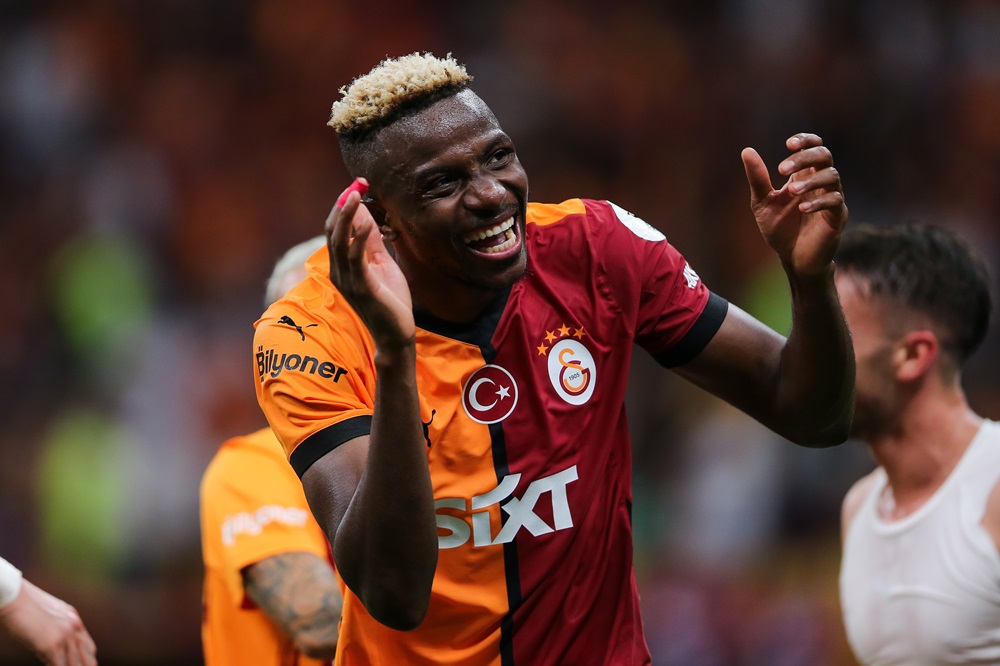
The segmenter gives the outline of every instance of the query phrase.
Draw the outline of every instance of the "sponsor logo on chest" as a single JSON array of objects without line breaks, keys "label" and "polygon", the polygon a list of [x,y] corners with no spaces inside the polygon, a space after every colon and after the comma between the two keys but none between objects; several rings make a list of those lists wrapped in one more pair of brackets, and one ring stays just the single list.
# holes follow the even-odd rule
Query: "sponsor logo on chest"
[{"label": "sponsor logo on chest", "polygon": [[[447,534],[439,535],[439,549],[457,548],[471,540],[474,547],[502,544],[512,542],[522,528],[535,537],[573,527],[573,520],[567,496],[567,486],[578,479],[577,467],[574,465],[557,473],[532,481],[519,498],[513,495],[521,479],[521,474],[506,475],[496,487],[485,493],[471,498],[443,498],[435,501],[437,527]],[[507,517],[501,528],[495,532],[490,517],[490,507],[498,504]],[[552,526],[534,512],[540,502],[551,502]],[[441,509],[457,510],[465,513],[462,517],[449,513],[442,513]]]}]

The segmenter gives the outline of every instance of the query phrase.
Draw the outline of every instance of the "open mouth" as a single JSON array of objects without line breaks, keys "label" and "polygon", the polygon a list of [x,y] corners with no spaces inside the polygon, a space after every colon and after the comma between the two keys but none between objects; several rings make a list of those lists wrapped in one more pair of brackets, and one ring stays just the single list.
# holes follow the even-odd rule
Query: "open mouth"
[{"label": "open mouth", "polygon": [[513,247],[518,242],[514,229],[514,217],[512,216],[503,222],[488,228],[476,230],[465,235],[462,239],[466,246],[478,252],[489,254],[499,254]]}]

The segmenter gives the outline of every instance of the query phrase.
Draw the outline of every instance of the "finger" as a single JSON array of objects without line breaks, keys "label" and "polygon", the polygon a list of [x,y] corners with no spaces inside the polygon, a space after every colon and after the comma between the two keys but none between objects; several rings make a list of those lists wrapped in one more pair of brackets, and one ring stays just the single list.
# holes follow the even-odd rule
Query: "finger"
[{"label": "finger", "polygon": [[795,153],[782,161],[778,168],[779,172],[784,175],[788,175],[812,168],[815,169],[822,169],[833,165],[833,158],[832,154],[826,146],[815,146]]},{"label": "finger", "polygon": [[75,647],[76,663],[80,664],[80,666],[96,666],[97,662],[93,650],[85,644],[81,637],[77,639]]},{"label": "finger", "polygon": [[834,221],[837,226],[841,226],[846,219],[846,208],[843,194],[838,191],[825,193],[807,201],[799,202],[798,209],[804,213],[813,213],[824,210],[832,210],[840,213]]},{"label": "finger", "polygon": [[751,191],[751,202],[754,206],[765,199],[773,190],[769,174],[766,166],[756,150],[748,147],[743,149],[741,156]]},{"label": "finger", "polygon": [[809,176],[800,180],[795,181],[789,184],[789,190],[792,194],[799,195],[823,189],[830,191],[842,189],[839,173],[834,167],[829,167],[813,173]]},{"label": "finger", "polygon": [[790,150],[795,151],[816,146],[822,145],[823,142],[821,137],[812,133],[798,133],[786,139],[786,147]]},{"label": "finger", "polygon": [[367,192],[369,185],[366,179],[359,177],[358,176],[338,198],[335,206],[342,208],[347,198],[351,193],[356,191],[361,197]]},{"label": "finger", "polygon": [[71,651],[69,642],[64,640],[60,642],[44,652],[39,654],[40,659],[48,666],[71,666],[70,651]]},{"label": "finger", "polygon": [[342,206],[335,206],[331,212],[326,225],[326,230],[331,262],[331,268],[344,264],[347,260],[347,253],[352,235],[353,219],[360,203],[360,196],[355,190],[348,194]]},{"label": "finger", "polygon": [[[358,196],[358,200],[366,193],[369,187],[367,180],[359,177],[354,180],[339,196],[335,205],[327,219],[326,227],[328,240],[339,219],[346,216],[349,219],[354,215],[345,213],[344,210],[351,194],[357,192]],[[338,217],[338,210],[341,214]],[[354,207],[356,210],[356,203]]]},{"label": "finger", "polygon": [[82,648],[84,656],[83,663],[87,666],[96,666],[97,662],[96,655],[97,649],[96,644],[86,629],[81,627],[80,633],[78,635],[78,642]]},{"label": "finger", "polygon": [[366,252],[369,238],[374,228],[374,225],[371,220],[363,219],[359,221],[355,230],[353,239],[348,250],[348,259],[351,269],[362,271],[366,265]]},{"label": "finger", "polygon": [[75,640],[70,640],[66,642],[66,664],[69,666],[83,666],[83,660],[84,656],[79,646]]}]

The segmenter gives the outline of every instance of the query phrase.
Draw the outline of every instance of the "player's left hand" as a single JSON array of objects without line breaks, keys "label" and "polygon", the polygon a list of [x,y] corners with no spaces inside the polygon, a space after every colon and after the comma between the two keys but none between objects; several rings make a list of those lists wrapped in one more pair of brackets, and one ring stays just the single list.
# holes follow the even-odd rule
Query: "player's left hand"
[{"label": "player's left hand", "polygon": [[831,152],[816,134],[800,133],[788,138],[785,146],[794,153],[779,164],[778,172],[789,179],[779,190],[773,189],[766,165],[754,148],[745,148],[741,154],[751,191],[751,207],[762,235],[789,271],[805,276],[822,274],[829,269],[848,215],[840,176],[834,166]]}]

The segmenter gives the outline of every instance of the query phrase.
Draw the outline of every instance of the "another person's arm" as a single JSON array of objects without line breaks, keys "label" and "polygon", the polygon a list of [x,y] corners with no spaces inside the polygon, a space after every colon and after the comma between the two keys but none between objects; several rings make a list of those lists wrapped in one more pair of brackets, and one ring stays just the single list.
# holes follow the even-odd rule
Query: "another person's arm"
[{"label": "another person's arm", "polygon": [[366,324],[375,342],[376,385],[370,433],[344,443],[318,459],[301,477],[312,511],[330,538],[339,574],[376,620],[399,631],[418,627],[428,608],[438,553],[434,503],[417,393],[415,332],[409,288],[399,268],[384,247],[374,220],[360,201],[360,195],[353,191],[341,205],[334,208],[327,225],[331,263],[331,280]]},{"label": "another person's arm", "polygon": [[20,572],[5,560],[0,557],[0,624],[10,635],[33,651],[44,663],[53,666],[96,666],[96,646],[83,624],[75,608],[48,593],[22,578]]},{"label": "another person's arm", "polygon": [[245,592],[266,615],[292,640],[299,651],[309,657],[317,659],[333,659],[336,651],[342,602],[339,586],[329,562],[310,552],[288,552],[265,558],[244,568],[242,574]]},{"label": "another person's arm", "polygon": [[736,406],[786,438],[806,446],[830,446],[843,442],[848,436],[853,410],[855,366],[851,341],[834,286],[834,255],[847,215],[839,173],[834,169],[831,153],[814,134],[798,134],[789,139],[786,147],[795,152],[781,163],[778,171],[790,179],[778,190],[773,190],[766,166],[754,149],[744,149],[743,159],[751,189],[751,205],[762,235],[781,260],[791,288],[793,324],[787,340],[732,305],[718,332],[698,356],[676,370],[680,375]]}]

